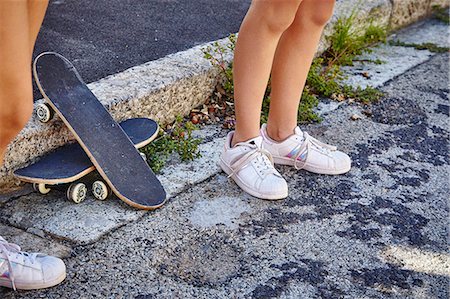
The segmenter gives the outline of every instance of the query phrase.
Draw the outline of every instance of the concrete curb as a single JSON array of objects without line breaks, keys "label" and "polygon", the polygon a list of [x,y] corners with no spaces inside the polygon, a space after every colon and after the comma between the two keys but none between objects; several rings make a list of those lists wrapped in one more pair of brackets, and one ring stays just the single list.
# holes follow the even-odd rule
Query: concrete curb
[{"label": "concrete curb", "polygon": [[[88,85],[94,93],[110,111],[115,119],[119,121],[133,117],[150,117],[156,119],[163,124],[173,121],[176,115],[185,115],[194,107],[204,102],[212,93],[219,79],[218,73],[203,57],[202,48],[213,43],[209,43],[153,61],[129,69],[123,72],[110,76]],[[19,182],[12,177],[13,171],[30,163],[43,154],[73,140],[71,134],[57,118],[48,124],[41,124],[34,116],[26,127],[9,147],[4,166],[0,170],[0,189],[10,188]],[[449,6],[450,0],[365,0],[357,16],[362,26],[371,20],[379,24],[388,26],[393,29],[398,29],[428,15],[431,11],[432,5]],[[325,31],[324,36],[331,33],[337,19],[352,12],[353,8],[361,2],[360,0],[345,0],[337,2],[335,14]],[[317,52],[322,53],[327,47],[327,41],[323,37]],[[226,43],[226,39],[217,41],[222,44]],[[227,60],[231,61],[232,56],[228,56]],[[39,100],[35,105],[43,101]]]}]

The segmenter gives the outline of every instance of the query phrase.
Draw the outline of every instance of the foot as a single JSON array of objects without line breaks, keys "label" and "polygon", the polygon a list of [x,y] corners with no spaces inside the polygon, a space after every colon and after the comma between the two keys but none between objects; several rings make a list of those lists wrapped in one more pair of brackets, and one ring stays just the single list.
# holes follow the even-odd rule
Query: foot
[{"label": "foot", "polygon": [[223,151],[219,163],[224,172],[228,174],[242,190],[253,196],[263,199],[274,200],[282,199],[288,197],[288,186],[284,179],[274,167],[271,155],[261,147],[262,143],[262,137],[257,137],[247,141],[238,143],[232,147],[231,144],[234,132],[230,132],[227,137]]},{"label": "foot", "polygon": [[265,123],[261,129],[261,134],[263,138],[263,148],[271,153],[276,164],[290,165],[298,169],[304,169],[313,173],[334,175],[346,173],[351,169],[351,160],[348,155],[340,151],[334,146],[323,143],[312,137],[307,132],[302,132],[300,128],[296,127],[293,135],[281,142],[277,142],[273,140],[268,136]]},{"label": "foot", "polygon": [[55,286],[64,280],[66,276],[66,269],[62,260],[58,258],[37,253],[29,253],[21,251],[19,246],[15,244],[9,243],[0,236],[0,286],[16,289],[28,290],[45,288]]}]

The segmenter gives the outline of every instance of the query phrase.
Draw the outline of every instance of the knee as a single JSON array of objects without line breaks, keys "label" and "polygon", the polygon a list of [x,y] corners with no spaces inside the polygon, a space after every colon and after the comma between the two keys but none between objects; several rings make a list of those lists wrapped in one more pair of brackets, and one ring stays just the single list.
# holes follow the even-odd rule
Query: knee
[{"label": "knee", "polygon": [[265,24],[266,28],[272,32],[277,33],[282,33],[294,22],[297,10],[299,5],[302,0],[289,0],[277,1],[253,1],[256,3],[255,7],[258,11],[259,18],[261,23]]},{"label": "knee", "polygon": [[31,117],[33,110],[33,105],[32,98],[31,94],[27,93],[22,93],[18,92],[16,97],[9,103],[4,104],[0,113],[0,124],[1,134],[3,138],[9,139],[13,139],[25,126],[28,122]]},{"label": "knee", "polygon": [[24,103],[21,106],[17,111],[16,115],[14,117],[14,122],[13,120],[14,128],[19,131],[23,129],[29,121],[32,115],[33,111],[33,104],[32,100]]},{"label": "knee", "polygon": [[8,136],[3,136],[6,138],[12,139],[24,128],[30,119],[32,114],[33,109],[33,105],[30,101],[30,103],[17,106],[12,109],[8,109],[1,114],[2,120],[0,126],[2,129],[2,135],[4,134]]},{"label": "knee", "polygon": [[11,141],[27,123],[32,115],[33,107],[32,82],[29,67],[26,63],[21,63],[14,69],[11,64],[6,67],[0,68],[0,132],[2,143]]},{"label": "knee", "polygon": [[325,26],[331,18],[332,17],[335,3],[335,0],[315,0],[316,6],[317,4],[317,9],[313,9],[309,15],[305,16],[308,20],[310,24],[311,23],[317,26]]}]

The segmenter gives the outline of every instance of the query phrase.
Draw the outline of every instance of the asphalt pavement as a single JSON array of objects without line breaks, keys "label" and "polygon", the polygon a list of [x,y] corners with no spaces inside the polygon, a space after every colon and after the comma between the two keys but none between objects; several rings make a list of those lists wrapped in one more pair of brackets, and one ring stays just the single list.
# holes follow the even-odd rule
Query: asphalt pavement
[{"label": "asphalt pavement", "polygon": [[[63,55],[73,62],[87,83],[96,81],[108,75],[120,72],[128,68],[163,57],[169,54],[188,49],[196,45],[222,38],[238,31],[241,22],[249,6],[250,0],[95,0],[51,0],[35,48],[34,55],[47,51],[54,51]],[[40,98],[39,93],[35,90],[35,98]]]}]

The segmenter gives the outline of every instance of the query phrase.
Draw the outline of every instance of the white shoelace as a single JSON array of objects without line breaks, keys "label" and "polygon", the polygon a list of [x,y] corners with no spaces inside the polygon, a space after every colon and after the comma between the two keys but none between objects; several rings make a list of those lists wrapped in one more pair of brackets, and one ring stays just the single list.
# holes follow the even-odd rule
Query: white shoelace
[{"label": "white shoelace", "polygon": [[[258,169],[263,176],[265,177],[270,174],[276,173],[273,167],[274,164],[272,156],[270,152],[264,149],[259,147],[255,144],[243,143],[237,143],[236,146],[245,146],[251,148],[249,152],[245,154],[231,165],[232,173],[228,177],[228,178],[232,177],[238,173],[242,169],[248,165],[253,159],[257,159],[263,167]],[[264,158],[264,154],[268,158],[269,162]]]},{"label": "white shoelace", "polygon": [[[337,147],[322,142],[309,135],[307,132],[303,132],[303,141],[298,152],[297,153],[294,158],[294,167],[298,170],[302,169],[306,164],[307,162],[308,156],[312,150],[311,147],[314,146],[318,149],[320,150],[327,155],[330,156],[331,152],[332,151],[336,151]],[[298,159],[305,151],[306,155],[304,159]]]},{"label": "white shoelace", "polygon": [[34,263],[37,255],[36,253],[30,254],[23,252],[21,252],[21,248],[16,244],[10,243],[7,242],[4,238],[0,237],[0,253],[3,253],[3,255],[6,259],[8,263],[9,273],[13,289],[16,291],[16,288],[14,280],[13,268],[12,263],[10,259],[10,254],[16,254],[16,259],[19,254],[22,258],[22,263],[26,265],[26,259],[28,259],[33,265]]}]

